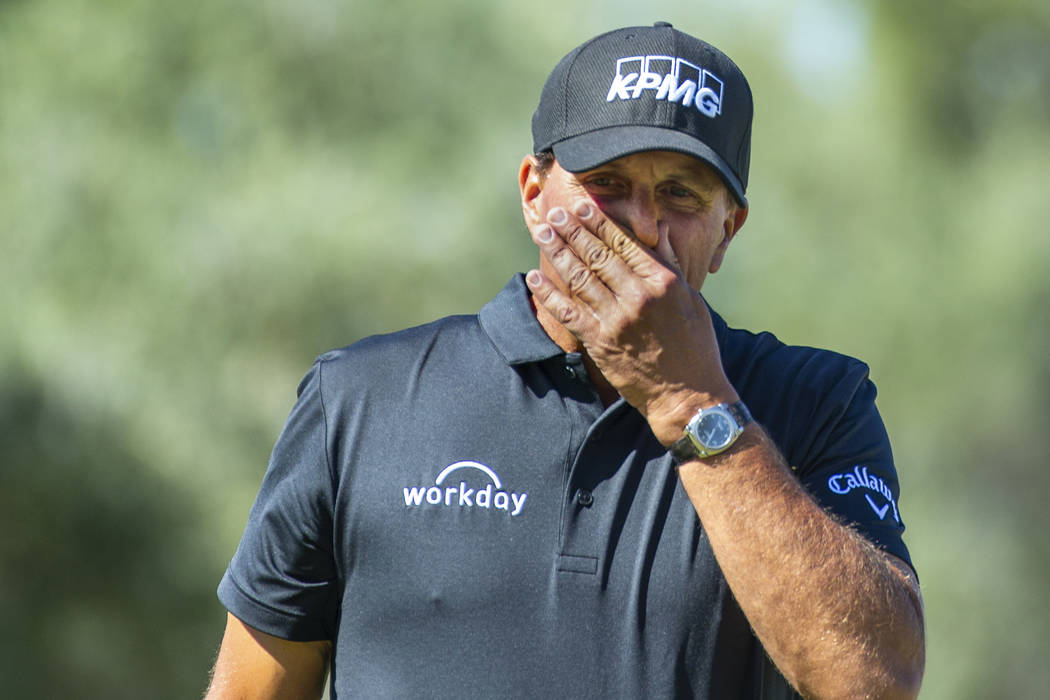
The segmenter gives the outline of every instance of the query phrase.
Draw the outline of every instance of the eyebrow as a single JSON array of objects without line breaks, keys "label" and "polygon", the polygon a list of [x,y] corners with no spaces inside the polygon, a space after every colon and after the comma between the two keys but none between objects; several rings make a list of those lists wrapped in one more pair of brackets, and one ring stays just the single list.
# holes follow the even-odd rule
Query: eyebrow
[{"label": "eyebrow", "polygon": [[669,173],[670,178],[695,180],[702,184],[709,189],[717,185],[720,179],[708,168],[702,165],[689,164],[681,168],[677,168]]}]

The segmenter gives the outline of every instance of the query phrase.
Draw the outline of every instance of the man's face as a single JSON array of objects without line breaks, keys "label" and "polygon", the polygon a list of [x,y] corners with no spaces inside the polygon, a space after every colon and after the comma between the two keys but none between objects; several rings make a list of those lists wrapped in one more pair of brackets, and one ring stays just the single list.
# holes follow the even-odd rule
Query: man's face
[{"label": "man's face", "polygon": [[[519,174],[525,216],[532,221],[543,221],[551,207],[560,206],[571,212],[575,203],[582,199],[590,200],[609,219],[680,272],[694,289],[700,289],[707,275],[720,268],[729,243],[746,218],[747,210],[737,206],[719,177],[702,161],[679,153],[663,151],[651,151],[627,156],[585,172],[571,174],[555,162],[544,176],[532,156],[526,157]],[[552,279],[558,279],[545,259],[541,259],[541,270]]]}]

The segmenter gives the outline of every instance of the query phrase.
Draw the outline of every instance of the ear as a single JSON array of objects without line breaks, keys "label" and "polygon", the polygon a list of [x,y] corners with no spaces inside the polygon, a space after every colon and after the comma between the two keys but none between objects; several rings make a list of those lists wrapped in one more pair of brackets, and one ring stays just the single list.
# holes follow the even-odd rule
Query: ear
[{"label": "ear", "polygon": [[518,177],[523,213],[527,223],[536,224],[543,221],[543,216],[539,206],[539,196],[542,192],[545,180],[544,176],[540,169],[536,158],[531,154],[524,157],[520,167]]},{"label": "ear", "polygon": [[709,273],[716,273],[723,263],[729,245],[737,233],[743,226],[748,216],[749,208],[734,206],[727,213],[723,225],[723,238],[716,249],[709,266]]}]

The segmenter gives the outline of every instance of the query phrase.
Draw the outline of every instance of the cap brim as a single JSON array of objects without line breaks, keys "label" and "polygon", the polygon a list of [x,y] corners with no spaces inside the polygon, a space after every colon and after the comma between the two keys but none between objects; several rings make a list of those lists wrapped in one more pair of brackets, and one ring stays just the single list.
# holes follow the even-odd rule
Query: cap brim
[{"label": "cap brim", "polygon": [[571,137],[553,144],[552,149],[559,166],[570,172],[580,172],[593,169],[618,158],[645,151],[662,150],[677,152],[696,157],[711,166],[721,177],[730,191],[741,206],[747,207],[747,201],[739,179],[725,161],[703,142],[679,131],[661,127],[638,125],[605,128]]}]

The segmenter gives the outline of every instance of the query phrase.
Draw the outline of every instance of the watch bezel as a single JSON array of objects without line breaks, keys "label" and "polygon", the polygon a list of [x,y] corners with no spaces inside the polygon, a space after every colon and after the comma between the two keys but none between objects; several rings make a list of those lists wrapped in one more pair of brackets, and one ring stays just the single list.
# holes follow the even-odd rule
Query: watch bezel
[{"label": "watch bezel", "polygon": [[[724,403],[698,410],[685,427],[683,437],[672,447],[671,452],[675,462],[680,464],[691,459],[701,459],[719,454],[729,449],[744,431],[745,426],[753,420],[745,404],[739,401],[732,405]],[[721,419],[727,420],[730,430],[730,436],[725,442],[715,445],[705,443],[700,436],[699,429],[701,421],[715,414]]]},{"label": "watch bezel", "polygon": [[[732,415],[719,405],[711,409],[698,413],[690,423],[690,431],[694,438],[694,442],[702,446],[706,451],[711,452],[727,448],[739,436],[740,427]],[[722,442],[714,443],[701,438],[702,434],[712,434],[715,430],[726,433]],[[712,425],[714,421],[718,422]]]}]

